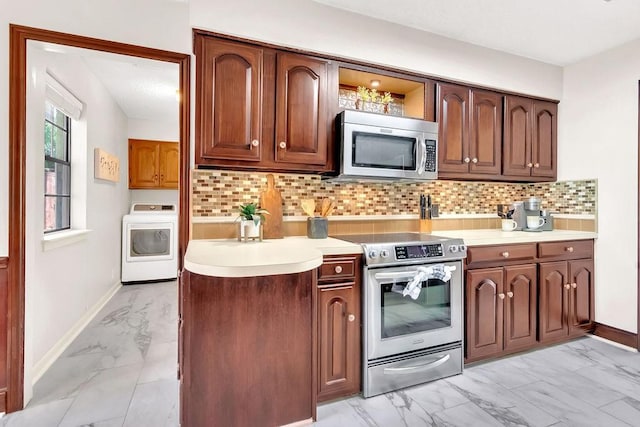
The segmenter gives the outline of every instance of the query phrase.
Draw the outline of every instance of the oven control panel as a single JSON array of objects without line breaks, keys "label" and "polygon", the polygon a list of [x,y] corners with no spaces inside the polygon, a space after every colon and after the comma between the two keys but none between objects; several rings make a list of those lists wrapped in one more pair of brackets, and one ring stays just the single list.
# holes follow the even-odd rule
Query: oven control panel
[{"label": "oven control panel", "polygon": [[442,244],[424,244],[420,245],[395,246],[395,254],[397,260],[406,260],[421,259],[437,257],[442,257],[444,254]]}]

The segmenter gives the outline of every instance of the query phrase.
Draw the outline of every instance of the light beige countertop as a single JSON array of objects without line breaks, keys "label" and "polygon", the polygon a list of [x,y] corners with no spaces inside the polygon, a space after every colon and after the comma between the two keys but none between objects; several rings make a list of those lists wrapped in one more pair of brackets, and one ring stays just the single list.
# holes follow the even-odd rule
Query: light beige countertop
[{"label": "light beige countertop", "polygon": [[184,261],[184,266],[188,271],[202,275],[220,277],[248,277],[299,273],[316,268],[322,264],[324,255],[335,255],[361,253],[362,249],[359,245],[331,238],[323,239],[310,239],[306,237],[297,236],[283,239],[272,239],[261,241],[239,242],[235,240],[191,240],[188,245]]},{"label": "light beige countertop", "polygon": [[506,232],[499,229],[478,229],[476,230],[461,230],[437,231],[432,234],[436,235],[454,238],[462,238],[467,246],[478,246],[521,243],[529,243],[546,242],[568,240],[574,240],[597,239],[597,233],[592,232],[569,230],[559,230],[535,232],[516,231]]}]

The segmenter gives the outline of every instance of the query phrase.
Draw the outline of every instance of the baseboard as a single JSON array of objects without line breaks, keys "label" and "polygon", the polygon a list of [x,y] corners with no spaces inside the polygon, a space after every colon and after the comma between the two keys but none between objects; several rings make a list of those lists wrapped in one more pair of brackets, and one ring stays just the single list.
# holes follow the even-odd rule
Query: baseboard
[{"label": "baseboard", "polygon": [[637,334],[599,323],[595,323],[595,328],[593,334],[599,337],[624,345],[632,348],[637,349],[638,343],[638,336]]},{"label": "baseboard", "polygon": [[117,282],[91,307],[85,312],[82,316],[42,358],[33,365],[33,379],[32,384],[35,384],[71,343],[98,313],[122,286],[121,282]]}]

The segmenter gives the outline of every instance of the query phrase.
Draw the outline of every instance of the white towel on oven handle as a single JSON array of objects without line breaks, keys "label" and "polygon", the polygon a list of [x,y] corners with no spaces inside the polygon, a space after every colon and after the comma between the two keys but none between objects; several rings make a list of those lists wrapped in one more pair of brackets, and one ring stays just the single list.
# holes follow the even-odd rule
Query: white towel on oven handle
[{"label": "white towel on oven handle", "polygon": [[408,282],[402,293],[404,297],[408,295],[415,300],[419,297],[422,288],[421,283],[426,280],[431,279],[438,279],[444,282],[451,280],[451,272],[456,270],[456,266],[449,266],[442,264],[437,264],[427,267],[418,267],[416,274],[410,282]]}]

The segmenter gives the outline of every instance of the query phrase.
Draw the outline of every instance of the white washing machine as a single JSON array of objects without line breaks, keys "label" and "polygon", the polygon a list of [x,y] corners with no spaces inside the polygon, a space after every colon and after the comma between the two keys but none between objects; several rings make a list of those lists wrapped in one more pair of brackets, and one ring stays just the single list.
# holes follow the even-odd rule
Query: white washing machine
[{"label": "white washing machine", "polygon": [[177,277],[178,263],[178,218],[176,204],[157,204],[133,203],[129,214],[123,217],[122,226],[122,257],[121,282],[131,282],[173,279]]}]

